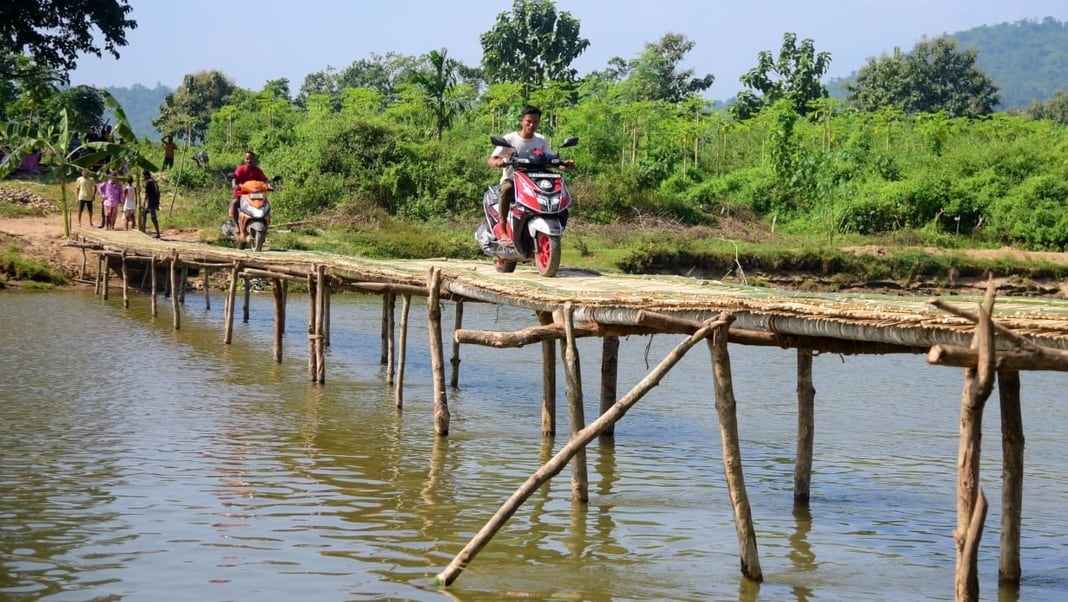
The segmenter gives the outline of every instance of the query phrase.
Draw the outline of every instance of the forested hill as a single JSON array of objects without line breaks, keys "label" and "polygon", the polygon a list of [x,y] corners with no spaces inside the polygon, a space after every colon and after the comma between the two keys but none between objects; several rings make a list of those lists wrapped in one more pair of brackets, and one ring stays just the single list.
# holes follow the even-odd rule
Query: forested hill
[{"label": "forested hill", "polygon": [[1058,89],[1068,89],[1068,22],[1060,22],[1050,16],[1040,21],[1029,20],[975,28],[950,35],[964,48],[974,48],[978,51],[976,65],[987,72],[999,88],[1001,100],[999,110],[1009,110],[1027,107],[1034,101],[1043,101],[1052,98]]},{"label": "forested hill", "polygon": [[146,137],[153,140],[157,140],[160,136],[153,126],[151,122],[159,116],[159,110],[164,101],[166,95],[172,93],[172,89],[157,83],[153,89],[137,84],[130,88],[122,87],[110,87],[104,88],[121,104],[134,133],[139,137]]}]

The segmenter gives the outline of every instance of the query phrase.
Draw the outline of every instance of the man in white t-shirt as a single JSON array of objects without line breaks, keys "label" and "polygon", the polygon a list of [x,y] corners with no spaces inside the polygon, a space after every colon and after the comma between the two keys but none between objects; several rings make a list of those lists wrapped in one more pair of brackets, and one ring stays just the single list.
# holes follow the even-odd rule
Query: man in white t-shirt
[{"label": "man in white t-shirt", "polygon": [[[536,132],[540,122],[542,112],[539,108],[528,105],[522,109],[519,122],[520,130],[508,133],[504,137],[513,147],[496,147],[487,161],[487,165],[492,168],[503,168],[500,185],[498,212],[500,221],[494,228],[494,233],[499,242],[504,245],[510,245],[512,242],[506,228],[508,212],[514,199],[514,168],[509,165],[508,158],[513,155],[540,149],[545,152],[551,152],[551,148],[544,136]],[[572,160],[564,163],[565,168],[573,167]]]}]

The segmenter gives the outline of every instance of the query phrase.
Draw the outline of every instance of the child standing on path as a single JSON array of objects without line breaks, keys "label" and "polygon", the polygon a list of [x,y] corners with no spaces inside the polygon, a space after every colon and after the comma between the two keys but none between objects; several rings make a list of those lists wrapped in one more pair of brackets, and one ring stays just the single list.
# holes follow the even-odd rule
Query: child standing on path
[{"label": "child standing on path", "polygon": [[137,206],[137,189],[134,183],[134,177],[128,176],[126,182],[126,186],[123,190],[123,203],[124,225],[124,230],[130,230],[131,226],[136,227],[135,214]]}]

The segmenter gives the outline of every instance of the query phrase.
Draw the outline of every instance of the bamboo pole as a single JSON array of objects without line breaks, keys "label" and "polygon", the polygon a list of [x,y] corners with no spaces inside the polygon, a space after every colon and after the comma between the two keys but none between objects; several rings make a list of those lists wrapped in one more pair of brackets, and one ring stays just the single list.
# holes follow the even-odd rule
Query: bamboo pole
[{"label": "bamboo pole", "polygon": [[654,369],[604,413],[570,439],[564,447],[529,477],[504,503],[491,518],[454,558],[444,570],[434,577],[435,584],[450,586],[455,580],[507,521],[530,496],[565,467],[577,452],[602,433],[604,429],[620,420],[646,393],[658,385],[663,378],[691,348],[725,322],[723,316],[707,321],[705,325],[674,348]]},{"label": "bamboo pole", "polygon": [[979,587],[976,552],[982,532],[986,501],[979,487],[982,416],[984,405],[992,390],[995,375],[994,326],[991,318],[996,287],[990,280],[985,298],[980,306],[974,335],[971,346],[979,352],[978,366],[964,369],[964,383],[961,405],[957,484],[957,526],[953,534],[956,550],[955,597],[958,602],[977,601],[979,597]]},{"label": "bamboo pole", "polygon": [[[452,356],[450,360],[452,370],[450,380],[450,386],[454,389],[458,388],[459,374],[459,370],[461,361],[460,356],[460,343],[454,336],[452,346]],[[463,300],[459,299],[455,303],[454,333],[462,329],[464,304]]]},{"label": "bamboo pole", "polygon": [[151,289],[151,300],[150,304],[151,308],[151,317],[156,318],[158,314],[158,309],[157,294],[158,290],[157,281],[157,268],[155,255],[153,254],[150,258],[149,267],[151,274],[150,273]]},{"label": "bamboo pole", "polygon": [[386,340],[386,386],[392,386],[394,381],[396,350],[395,333],[395,302],[396,298],[394,294],[390,292],[385,294],[383,299]]},{"label": "bamboo pole", "polygon": [[179,300],[183,305],[185,301],[186,288],[186,284],[188,281],[188,266],[183,262],[181,270],[180,286],[178,289]]},{"label": "bamboo pole", "polygon": [[1021,408],[1019,371],[999,370],[997,374],[1001,416],[1003,466],[1002,479],[1002,504],[999,566],[998,575],[1000,584],[1019,587],[1022,575],[1020,556],[1025,440]]},{"label": "bamboo pole", "polygon": [[391,327],[391,319],[389,310],[388,295],[387,291],[382,297],[380,333],[380,365],[384,366],[388,364],[388,343],[389,331]]},{"label": "bamboo pole", "polygon": [[309,298],[309,307],[307,333],[308,339],[308,379],[314,383],[317,372],[315,346],[316,300],[315,302],[316,291],[314,275],[310,270],[306,277],[306,282]]},{"label": "bamboo pole", "polygon": [[[600,389],[600,413],[602,414],[615,403],[618,384],[618,362],[620,342],[618,336],[607,336],[602,338],[601,378]],[[610,426],[601,436],[607,437],[614,437],[614,426]]]},{"label": "bamboo pole", "polygon": [[317,265],[316,270],[316,280],[317,284],[316,295],[317,305],[315,319],[316,325],[315,330],[316,372],[315,383],[325,383],[325,348],[326,330],[325,319],[328,302],[328,296],[325,273],[326,265]]},{"label": "bamboo pole", "polygon": [[794,471],[794,505],[809,505],[814,445],[814,406],[815,392],[812,375],[813,353],[811,349],[800,348],[796,350],[797,360],[797,378],[798,424],[796,454],[796,461]]},{"label": "bamboo pole", "polygon": [[179,257],[177,249],[172,249],[172,253],[170,265],[170,281],[173,326],[174,330],[179,330],[181,322],[180,313],[180,307],[178,290],[179,286],[178,281],[178,269]]},{"label": "bamboo pole", "polygon": [[281,363],[283,352],[283,336],[285,315],[284,296],[281,279],[273,278],[271,282],[274,312],[273,337],[273,358],[276,363]]},{"label": "bamboo pole", "polygon": [[104,272],[102,284],[103,288],[103,298],[105,301],[109,300],[110,270],[110,256],[105,256],[104,265]]},{"label": "bamboo pole", "polygon": [[129,276],[125,250],[123,250],[120,255],[122,278],[122,289],[123,307],[129,309]]},{"label": "bamboo pole", "polygon": [[102,292],[102,275],[104,267],[103,266],[103,255],[102,253],[97,256],[97,264],[96,277],[94,289],[94,295],[100,295]]},{"label": "bamboo pole", "polygon": [[394,391],[395,405],[398,409],[403,407],[403,393],[404,377],[406,361],[406,354],[408,327],[408,320],[411,303],[411,295],[406,294],[402,296],[402,305],[399,334],[398,351],[397,379]]},{"label": "bamboo pole", "polygon": [[433,378],[435,431],[438,436],[447,436],[449,432],[450,417],[445,388],[444,361],[439,294],[441,283],[441,272],[439,267],[430,267],[428,274],[428,299],[427,303],[429,340]]},{"label": "bamboo pole", "polygon": [[205,306],[205,311],[210,311],[210,269],[206,267],[202,267],[203,275],[203,283]]},{"label": "bamboo pole", "polygon": [[[542,360],[542,371],[543,393],[541,417],[542,427],[542,433],[544,437],[554,437],[556,433],[556,342],[552,339],[541,340]],[[553,318],[551,312],[538,312],[537,317],[543,326],[553,324]]]},{"label": "bamboo pole", "polygon": [[83,246],[81,249],[82,259],[79,277],[80,280],[85,280],[86,276],[87,264],[87,254],[86,250]]},{"label": "bamboo pole", "polygon": [[231,344],[232,338],[234,318],[234,314],[236,303],[236,296],[237,280],[241,266],[240,261],[235,259],[231,269],[226,300],[224,307],[224,344]]},{"label": "bamboo pole", "polygon": [[[570,301],[564,304],[563,319],[566,336],[564,354],[564,360],[569,410],[569,433],[572,438],[586,426],[585,422],[581,379],[580,360],[573,328],[574,322],[573,317],[575,309]],[[588,503],[589,497],[588,469],[585,447],[581,447],[576,453],[571,463],[572,467],[571,484],[572,500],[584,504]]]},{"label": "bamboo pole", "polygon": [[250,285],[250,278],[246,275],[244,275],[242,280],[244,289],[243,292],[243,323],[248,323],[250,317],[249,313],[250,305],[250,294],[251,290]]},{"label": "bamboo pole", "polygon": [[717,328],[713,337],[706,341],[711,351],[715,390],[715,403],[720,425],[723,461],[734,517],[739,548],[742,575],[758,583],[763,580],[762,570],[760,566],[756,536],[745,485],[737,421],[736,400],[734,396],[730,361],[727,345],[728,341],[727,334],[730,319]]}]

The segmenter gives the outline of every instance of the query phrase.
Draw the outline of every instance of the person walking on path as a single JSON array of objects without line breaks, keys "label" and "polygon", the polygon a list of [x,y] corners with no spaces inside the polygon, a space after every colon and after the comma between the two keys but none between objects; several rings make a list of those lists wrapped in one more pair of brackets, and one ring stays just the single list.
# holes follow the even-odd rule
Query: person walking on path
[{"label": "person walking on path", "polygon": [[146,215],[150,217],[155,229],[155,238],[161,238],[157,214],[160,204],[160,191],[158,185],[149,171],[143,171],[144,183],[144,202],[143,215],[142,219],[144,224]]},{"label": "person walking on path", "polygon": [[123,190],[123,203],[124,229],[128,231],[132,226],[136,229],[136,212],[138,195],[133,176],[127,176],[126,185]]},{"label": "person walking on path", "polygon": [[81,175],[75,180],[75,190],[78,203],[78,226],[82,227],[82,217],[83,211],[88,211],[89,219],[89,226],[93,228],[93,204],[96,194],[96,188],[97,184],[94,179],[90,176],[87,170],[82,170]]}]

